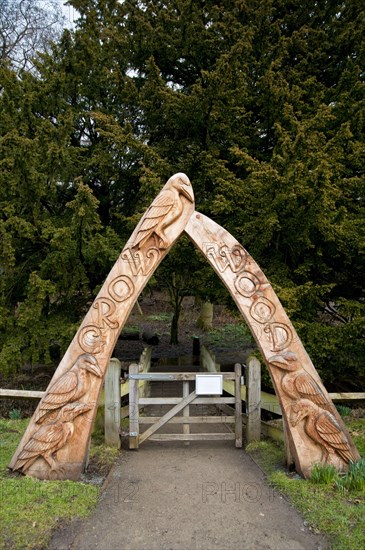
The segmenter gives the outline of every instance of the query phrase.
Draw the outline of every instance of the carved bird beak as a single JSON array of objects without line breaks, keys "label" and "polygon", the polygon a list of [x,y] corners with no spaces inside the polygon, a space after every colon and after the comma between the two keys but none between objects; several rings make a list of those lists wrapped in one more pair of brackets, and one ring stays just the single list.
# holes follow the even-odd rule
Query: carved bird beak
[{"label": "carved bird beak", "polygon": [[305,417],[305,410],[292,410],[290,414],[290,422],[293,427],[297,426],[300,421]]},{"label": "carved bird beak", "polygon": [[269,358],[269,363],[279,368],[286,369],[287,369],[288,363],[285,358],[281,355],[276,355]]},{"label": "carved bird beak", "polygon": [[61,410],[63,419],[70,421],[77,417],[78,415],[83,414],[89,411],[93,408],[93,404],[86,404],[78,402],[75,402],[70,404],[63,407],[62,412]]},{"label": "carved bird beak", "polygon": [[297,366],[295,362],[297,358],[296,354],[295,354],[291,352],[288,352],[282,355],[276,355],[269,358],[269,363],[279,368],[284,370],[291,371],[297,370]]},{"label": "carved bird beak", "polygon": [[180,188],[181,193],[191,202],[193,203],[194,201],[194,196],[192,187],[190,183],[190,182],[182,180],[182,178],[180,178],[181,185]]},{"label": "carved bird beak", "polygon": [[102,378],[103,374],[97,362],[92,362],[87,360],[86,362],[85,360],[85,369],[89,372],[100,378]]}]

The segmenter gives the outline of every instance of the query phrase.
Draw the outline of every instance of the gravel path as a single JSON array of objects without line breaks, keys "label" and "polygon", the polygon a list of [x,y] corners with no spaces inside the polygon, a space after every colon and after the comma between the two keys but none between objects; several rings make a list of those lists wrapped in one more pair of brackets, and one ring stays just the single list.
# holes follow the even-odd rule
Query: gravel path
[{"label": "gravel path", "polygon": [[108,482],[97,508],[90,518],[76,525],[69,533],[63,531],[54,539],[51,548],[59,550],[69,548],[80,550],[198,550],[236,550],[267,550],[309,550],[329,548],[324,539],[310,531],[299,515],[284,498],[267,485],[263,473],[243,450],[235,449],[231,442],[194,442],[187,446],[182,443],[162,443],[146,441],[138,451],[124,451],[108,478]]},{"label": "gravel path", "polygon": [[[55,536],[51,548],[59,550],[71,548],[77,550],[247,550],[311,550],[327,548],[325,540],[309,530],[298,513],[276,492],[268,485],[262,472],[250,457],[241,449],[236,449],[233,441],[194,441],[187,445],[182,442],[160,442],[147,440],[135,451],[124,450],[109,476],[99,504],[92,516]],[[175,382],[157,382],[152,385],[152,395],[180,395]],[[215,424],[194,424],[191,431],[219,431]],[[170,424],[161,430],[176,432],[179,426]],[[162,409],[148,414],[163,414]],[[224,431],[229,428],[221,424],[220,429]],[[198,414],[207,414],[200,410]]]}]

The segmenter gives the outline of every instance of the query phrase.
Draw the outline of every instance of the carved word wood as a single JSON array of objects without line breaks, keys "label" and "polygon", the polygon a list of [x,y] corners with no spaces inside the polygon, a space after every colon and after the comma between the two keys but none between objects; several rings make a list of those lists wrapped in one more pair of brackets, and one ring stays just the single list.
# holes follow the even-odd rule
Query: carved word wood
[{"label": "carved word wood", "polygon": [[345,469],[349,462],[360,458],[358,453],[344,424],[323,385],[297,334],[269,282],[257,264],[244,248],[224,229],[202,214],[195,212],[185,228],[185,232],[207,259],[230,292],[253,335],[269,370],[282,410],[284,421],[287,427],[291,452],[294,458],[297,471],[305,477],[309,477],[311,468],[315,463],[324,462],[332,464],[339,470]]},{"label": "carved word wood", "polygon": [[340,470],[345,469],[351,460],[360,458],[345,427],[285,312],[266,277],[248,253],[227,231],[205,216],[194,211],[194,197],[190,182],[185,174],[177,174],[169,180],[143,216],[114,266],[65,354],[18,447],[9,466],[13,470],[42,479],[79,479],[87,453],[92,426],[96,413],[98,397],[109,360],[117,339],[140,293],[163,258],[184,230],[215,270],[231,294],[254,336],[270,372],[276,393],[280,402],[297,471],[307,477],[313,465],[318,462],[330,463]]}]

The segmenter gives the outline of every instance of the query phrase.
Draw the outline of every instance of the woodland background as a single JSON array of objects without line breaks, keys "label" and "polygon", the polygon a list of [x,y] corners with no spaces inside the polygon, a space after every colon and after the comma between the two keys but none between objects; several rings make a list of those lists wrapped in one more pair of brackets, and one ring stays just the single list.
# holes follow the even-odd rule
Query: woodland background
[{"label": "woodland background", "polygon": [[[365,8],[362,0],[300,0],[163,1],[69,0],[79,17],[72,28],[64,29],[57,1],[0,0],[0,374],[10,376],[30,364],[57,364],[105,278],[142,213],[172,174],[182,170],[192,181],[198,209],[226,228],[246,247],[268,276],[324,381],[342,379],[349,388],[365,391],[365,305],[364,301],[365,231]],[[169,285],[181,296],[187,294],[222,304],[232,305],[223,287],[187,241],[182,241],[163,263],[155,277],[157,286]]]}]

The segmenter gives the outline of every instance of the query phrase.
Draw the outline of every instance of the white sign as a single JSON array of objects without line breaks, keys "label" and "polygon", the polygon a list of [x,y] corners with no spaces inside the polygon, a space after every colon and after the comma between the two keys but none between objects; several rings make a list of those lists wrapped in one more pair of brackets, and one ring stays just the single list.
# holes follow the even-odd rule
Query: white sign
[{"label": "white sign", "polygon": [[223,389],[223,376],[220,374],[211,374],[207,375],[203,374],[202,375],[196,374],[196,395],[222,395]]}]

